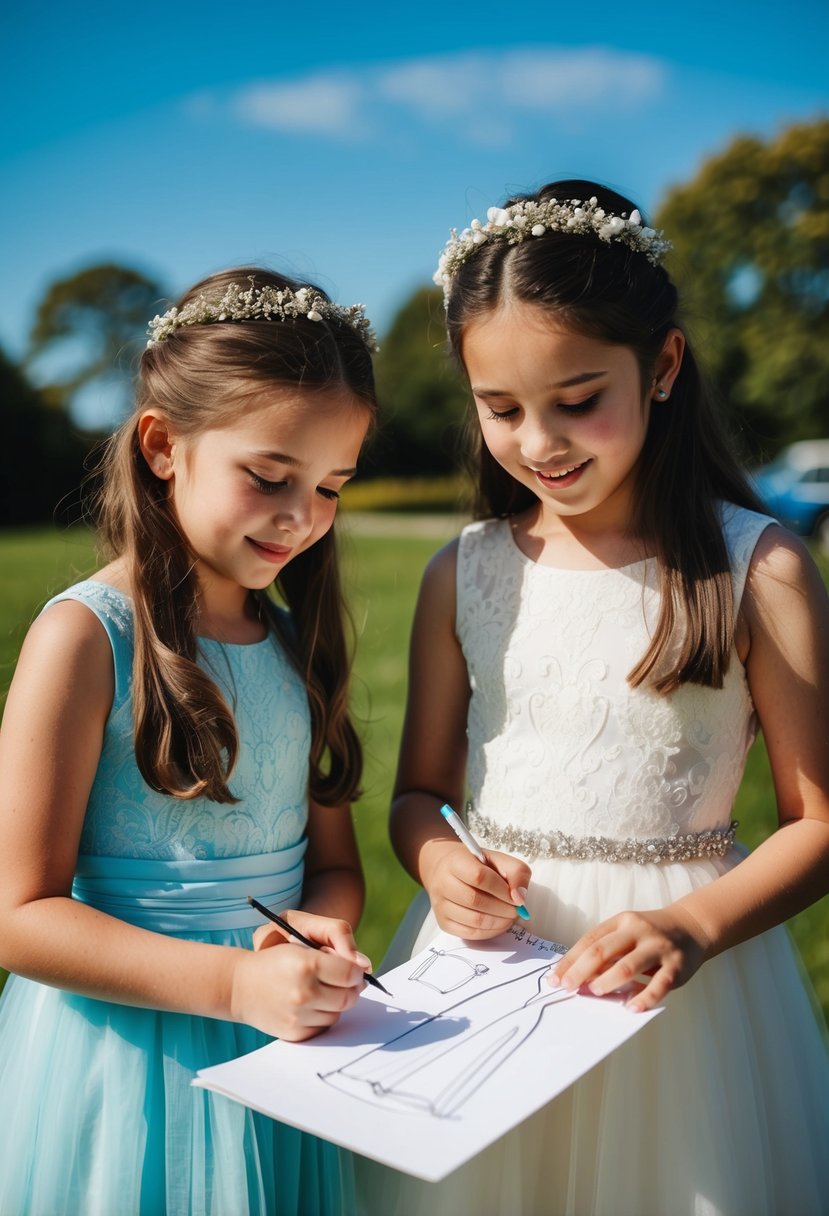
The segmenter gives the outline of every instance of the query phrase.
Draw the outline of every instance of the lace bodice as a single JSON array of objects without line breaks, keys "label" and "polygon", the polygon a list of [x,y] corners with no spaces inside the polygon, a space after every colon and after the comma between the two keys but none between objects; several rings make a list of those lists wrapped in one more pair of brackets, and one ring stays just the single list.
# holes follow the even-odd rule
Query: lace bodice
[{"label": "lace bodice", "polygon": [[155,792],[145,783],[135,763],[131,693],[132,613],[130,598],[111,587],[90,579],[69,589],[48,604],[67,598],[84,602],[102,622],[112,645],[115,669],[115,696],[106,726],[101,757],[88,803],[79,850],[84,855],[168,860],[228,858],[275,852],[300,842],[307,822],[308,763],[310,724],[307,696],[301,680],[274,635],[254,645],[233,645],[200,638],[200,663],[215,678],[233,710],[240,738],[239,757],[228,784],[239,801],[233,806],[200,798],[185,801]]},{"label": "lace bodice", "polygon": [[[743,667],[734,653],[721,690],[687,684],[668,698],[627,684],[626,676],[646,649],[659,608],[658,571],[653,559],[618,569],[576,571],[547,567],[530,561],[514,543],[509,520],[474,523],[463,531],[459,544],[457,630],[468,667],[470,681],[468,781],[474,810],[494,823],[536,833],[556,831],[573,836],[650,839],[728,827],[732,805],[755,732],[755,717]],[[750,557],[760,533],[773,520],[729,505],[723,510],[724,530],[731,560],[735,602],[740,603]]]}]

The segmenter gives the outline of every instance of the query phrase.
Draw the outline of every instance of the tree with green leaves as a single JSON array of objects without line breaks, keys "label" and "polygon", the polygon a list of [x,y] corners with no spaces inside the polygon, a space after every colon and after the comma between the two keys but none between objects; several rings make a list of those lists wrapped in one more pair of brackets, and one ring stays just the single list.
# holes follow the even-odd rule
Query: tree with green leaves
[{"label": "tree with green leaves", "polygon": [[707,160],[691,183],[672,189],[655,219],[675,244],[668,267],[685,292],[690,327],[707,370],[745,432],[746,445],[756,456],[768,456],[792,440],[829,435],[829,119],[789,127],[771,140],[739,136],[720,154]]},{"label": "tree with green leaves", "polygon": [[380,431],[372,447],[369,469],[381,475],[427,475],[451,472],[459,468],[462,427],[467,407],[468,391],[460,374],[449,356],[446,340],[442,291],[431,287],[418,288],[396,315],[389,332],[383,340],[376,362],[377,389],[382,411]]},{"label": "tree with green leaves", "polygon": [[0,447],[0,527],[46,521],[55,516],[70,522],[78,518],[80,511],[79,487],[84,476],[84,461],[91,445],[90,439],[79,434],[64,411],[51,408],[41,394],[30,385],[20,369],[0,350],[0,415],[2,419],[3,443]]},{"label": "tree with green leaves", "polygon": [[27,355],[27,365],[38,373],[38,378],[48,382],[50,397],[72,405],[83,391],[95,385],[110,400],[112,413],[116,415],[125,406],[132,366],[146,340],[147,323],[158,309],[164,291],[156,281],[129,267],[109,263],[89,267],[52,283],[38,308]]}]

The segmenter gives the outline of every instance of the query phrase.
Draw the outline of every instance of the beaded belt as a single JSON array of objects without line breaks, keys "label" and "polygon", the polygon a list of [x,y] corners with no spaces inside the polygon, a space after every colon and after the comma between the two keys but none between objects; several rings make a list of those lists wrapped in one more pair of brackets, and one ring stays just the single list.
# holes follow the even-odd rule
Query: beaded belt
[{"label": "beaded belt", "polygon": [[532,859],[547,859],[558,858],[581,861],[632,862],[640,864],[689,861],[725,855],[734,843],[738,822],[733,820],[727,828],[649,839],[628,838],[622,839],[594,836],[577,837],[556,831],[547,833],[499,825],[467,807],[467,818],[470,829],[488,847],[520,854]]}]

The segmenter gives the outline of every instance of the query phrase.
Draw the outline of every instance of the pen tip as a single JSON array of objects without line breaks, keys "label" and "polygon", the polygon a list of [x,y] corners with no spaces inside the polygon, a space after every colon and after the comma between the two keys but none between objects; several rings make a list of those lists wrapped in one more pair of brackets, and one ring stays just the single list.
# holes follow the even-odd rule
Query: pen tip
[{"label": "pen tip", "polygon": [[254,902],[252,897],[248,895],[246,898],[247,901],[252,907]]}]

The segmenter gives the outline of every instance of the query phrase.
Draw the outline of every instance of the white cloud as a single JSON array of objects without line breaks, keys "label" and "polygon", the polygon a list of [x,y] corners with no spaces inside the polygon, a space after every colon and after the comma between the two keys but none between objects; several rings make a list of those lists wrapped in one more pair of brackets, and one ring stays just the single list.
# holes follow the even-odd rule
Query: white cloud
[{"label": "white cloud", "polygon": [[250,125],[296,132],[351,136],[358,134],[363,125],[360,115],[363,85],[354,74],[319,74],[287,83],[258,83],[245,87],[234,95],[231,103],[233,112],[242,121]]},{"label": "white cloud", "polygon": [[401,116],[427,123],[452,122],[459,137],[474,131],[477,143],[502,143],[527,114],[568,124],[575,118],[633,108],[652,102],[664,92],[669,71],[663,62],[647,56],[598,47],[551,47],[472,52],[399,61],[390,65],[317,73],[290,81],[256,83],[243,87],[230,97],[230,111],[243,123],[277,130],[341,138],[365,137],[371,131],[390,127]]},{"label": "white cloud", "polygon": [[659,95],[666,81],[666,69],[662,63],[648,56],[624,53],[603,48],[577,48],[570,50],[558,49],[511,52],[505,55],[500,65],[499,83],[504,100],[527,109],[573,111],[588,105],[608,104],[616,108],[644,102]]},{"label": "white cloud", "polygon": [[585,106],[611,105],[617,108],[640,104],[661,94],[667,72],[662,63],[648,56],[631,54],[604,48],[544,48],[432,58],[401,63],[384,71],[376,81],[381,94],[414,110],[427,118],[444,118],[475,112],[483,123],[493,114],[503,118],[514,108],[546,115],[583,110]]},{"label": "white cloud", "polygon": [[489,76],[489,57],[472,54],[467,55],[416,60],[400,63],[380,73],[375,84],[380,95],[432,118],[445,117],[472,112],[483,100]]}]

